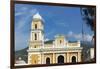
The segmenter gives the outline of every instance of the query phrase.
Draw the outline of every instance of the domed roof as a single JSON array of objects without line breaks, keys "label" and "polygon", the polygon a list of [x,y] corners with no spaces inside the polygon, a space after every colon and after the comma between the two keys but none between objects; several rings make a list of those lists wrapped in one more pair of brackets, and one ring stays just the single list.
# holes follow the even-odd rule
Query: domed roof
[{"label": "domed roof", "polygon": [[16,64],[25,64],[27,63],[23,60],[20,60],[16,61]]},{"label": "domed roof", "polygon": [[26,62],[25,61],[20,58],[22,57],[19,57],[17,61],[16,59],[16,64],[26,64]]},{"label": "domed roof", "polygon": [[33,17],[33,19],[42,19],[41,15],[38,13],[36,13]]}]

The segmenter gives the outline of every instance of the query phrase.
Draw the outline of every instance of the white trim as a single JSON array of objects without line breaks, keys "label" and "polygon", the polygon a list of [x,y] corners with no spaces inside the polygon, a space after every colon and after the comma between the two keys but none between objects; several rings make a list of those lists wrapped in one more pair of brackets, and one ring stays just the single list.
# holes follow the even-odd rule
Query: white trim
[{"label": "white trim", "polygon": [[80,47],[77,47],[79,48],[41,48],[29,49],[28,52],[47,52],[54,51],[52,52],[57,51],[71,51],[69,50],[73,51],[78,50],[82,50],[84,48]]},{"label": "white trim", "polygon": [[34,54],[46,53],[62,53],[73,52],[81,52],[81,50],[73,50],[75,51],[72,50],[68,51],[54,51],[42,52],[28,52]]}]

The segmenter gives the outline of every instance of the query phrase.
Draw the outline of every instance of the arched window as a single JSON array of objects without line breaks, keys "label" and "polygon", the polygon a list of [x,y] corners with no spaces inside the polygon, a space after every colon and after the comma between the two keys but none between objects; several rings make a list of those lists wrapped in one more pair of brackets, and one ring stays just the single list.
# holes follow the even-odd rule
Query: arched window
[{"label": "arched window", "polygon": [[35,24],[35,29],[37,29],[37,24]]},{"label": "arched window", "polygon": [[35,40],[37,40],[37,34],[35,32]]},{"label": "arched window", "polygon": [[48,58],[50,57],[46,58],[46,64],[50,64],[50,58]]},{"label": "arched window", "polygon": [[58,55],[58,62],[59,64],[64,63],[64,56],[60,55],[59,57]]},{"label": "arched window", "polygon": [[76,57],[74,55],[72,58],[72,63],[76,63]]}]

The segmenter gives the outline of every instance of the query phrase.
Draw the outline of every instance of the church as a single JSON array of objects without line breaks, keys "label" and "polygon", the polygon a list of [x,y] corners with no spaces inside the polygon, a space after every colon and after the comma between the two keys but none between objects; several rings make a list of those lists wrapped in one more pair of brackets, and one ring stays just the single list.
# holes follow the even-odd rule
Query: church
[{"label": "church", "polygon": [[56,64],[69,63],[73,63],[82,62],[82,49],[83,49],[80,44],[81,44],[79,40],[77,41],[72,42],[65,39],[67,38],[63,35],[62,34],[58,34],[53,37],[56,37],[52,40],[46,41],[44,41],[44,35],[45,37],[44,30],[44,21],[42,17],[39,13],[36,13],[33,17],[33,19],[31,25],[30,38],[28,46],[29,47],[27,51],[28,51],[28,64],[34,64],[32,65],[37,64]]}]

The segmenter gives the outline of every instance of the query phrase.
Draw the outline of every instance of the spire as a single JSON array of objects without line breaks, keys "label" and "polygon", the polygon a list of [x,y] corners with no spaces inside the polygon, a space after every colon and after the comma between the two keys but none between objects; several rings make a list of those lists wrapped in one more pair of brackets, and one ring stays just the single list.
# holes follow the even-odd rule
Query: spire
[{"label": "spire", "polygon": [[36,13],[33,17],[33,19],[42,19],[42,18],[39,13]]}]

